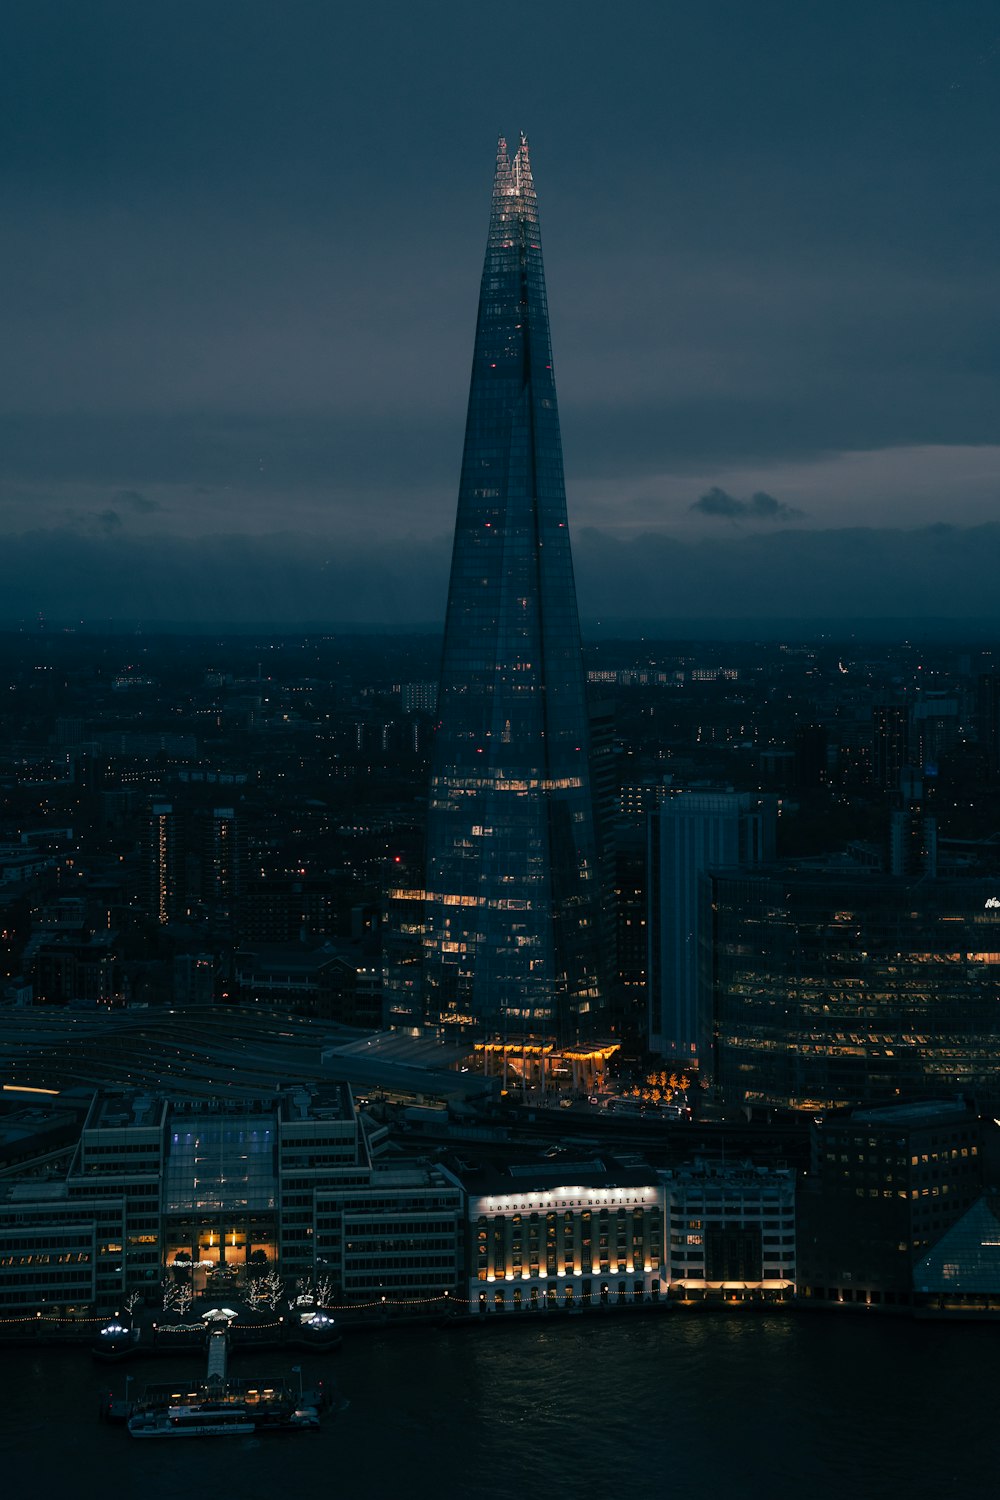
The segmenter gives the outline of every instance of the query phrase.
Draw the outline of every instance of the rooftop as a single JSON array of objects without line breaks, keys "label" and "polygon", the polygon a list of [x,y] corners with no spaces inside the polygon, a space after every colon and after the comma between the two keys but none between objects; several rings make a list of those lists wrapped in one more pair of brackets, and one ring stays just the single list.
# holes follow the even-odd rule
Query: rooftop
[{"label": "rooftop", "polygon": [[151,1094],[143,1089],[126,1093],[110,1093],[97,1095],[86,1123],[86,1130],[102,1129],[159,1128],[163,1123],[166,1101],[163,1096]]},{"label": "rooftop", "polygon": [[341,1083],[324,1083],[317,1086],[295,1086],[285,1091],[281,1098],[280,1111],[282,1120],[292,1122],[327,1120],[353,1121],[354,1116],[353,1103],[348,1085]]},{"label": "rooftop", "polygon": [[470,1196],[493,1196],[529,1195],[535,1193],[569,1193],[576,1189],[634,1189],[656,1187],[657,1175],[651,1168],[626,1166],[614,1159],[590,1158],[577,1161],[561,1159],[550,1162],[503,1166],[492,1163],[467,1164],[455,1170]]},{"label": "rooftop", "polygon": [[877,1124],[916,1123],[938,1119],[960,1119],[970,1114],[969,1108],[963,1099],[931,1100],[856,1110],[851,1113],[850,1120],[855,1123]]}]

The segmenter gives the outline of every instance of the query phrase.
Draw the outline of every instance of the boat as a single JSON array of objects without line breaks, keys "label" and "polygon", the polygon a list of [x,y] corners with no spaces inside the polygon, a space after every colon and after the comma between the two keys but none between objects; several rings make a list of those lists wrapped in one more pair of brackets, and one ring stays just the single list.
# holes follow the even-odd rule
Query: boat
[{"label": "boat", "polygon": [[137,1412],[129,1418],[127,1425],[130,1436],[138,1438],[157,1437],[207,1437],[252,1435],[255,1430],[255,1424],[244,1404],[201,1403],[196,1405],[176,1405]]},{"label": "boat", "polygon": [[263,1415],[255,1421],[257,1433],[283,1433],[301,1431],[320,1431],[320,1414],[316,1407],[301,1406],[289,1411],[274,1411]]},{"label": "boat", "polygon": [[319,1411],[314,1407],[300,1407],[293,1411],[288,1418],[288,1425],[291,1430],[307,1430],[312,1431],[319,1430],[320,1424]]}]

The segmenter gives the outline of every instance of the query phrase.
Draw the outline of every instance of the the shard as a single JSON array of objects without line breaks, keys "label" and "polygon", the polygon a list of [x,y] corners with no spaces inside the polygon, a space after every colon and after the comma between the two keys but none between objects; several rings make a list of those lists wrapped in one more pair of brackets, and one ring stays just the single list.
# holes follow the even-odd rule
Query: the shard
[{"label": "the shard", "polygon": [[447,611],[429,810],[424,952],[425,1013],[429,1019],[467,1023],[506,1042],[538,1035],[569,1042],[600,1027],[600,885],[589,767],[588,718],[537,207],[526,138],[512,155],[500,139],[479,308]]}]

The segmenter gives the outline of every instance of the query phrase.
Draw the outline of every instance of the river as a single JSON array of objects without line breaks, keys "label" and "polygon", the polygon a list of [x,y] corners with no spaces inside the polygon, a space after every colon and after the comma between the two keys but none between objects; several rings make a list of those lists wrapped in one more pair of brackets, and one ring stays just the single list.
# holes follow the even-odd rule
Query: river
[{"label": "river", "polygon": [[[83,1350],[9,1350],[0,1353],[0,1474],[5,1495],[83,1500],[114,1495],[145,1500],[270,1500],[299,1492],[319,1500],[445,1497],[582,1496],[595,1500],[653,1495],[772,1500],[885,1497],[913,1500],[995,1493],[1000,1435],[996,1412],[997,1329],[987,1325],[914,1324],[858,1315],[766,1315],[680,1312],[658,1316],[576,1318],[515,1327],[369,1332],[346,1338],[342,1353],[302,1360],[304,1383],[333,1382],[338,1407],[318,1434],[141,1443],[96,1419],[101,1392],[122,1393],[126,1372],[137,1382],[189,1381],[201,1371],[196,1358],[140,1360],[118,1367],[96,1366]],[[287,1374],[295,1358],[243,1354],[233,1360],[232,1375]]]}]

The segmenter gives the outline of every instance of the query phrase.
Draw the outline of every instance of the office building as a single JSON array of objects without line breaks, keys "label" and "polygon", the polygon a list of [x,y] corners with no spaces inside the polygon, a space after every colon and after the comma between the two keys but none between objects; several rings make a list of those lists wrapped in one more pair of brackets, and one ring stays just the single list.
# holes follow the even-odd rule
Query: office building
[{"label": "office building", "polygon": [[914,1269],[913,1278],[914,1303],[925,1315],[964,1318],[974,1315],[996,1317],[1000,1312],[1000,1193],[992,1187],[932,1247]]},{"label": "office building", "polygon": [[421,1162],[382,1163],[387,1132],[359,1116],[347,1083],[309,1089],[299,1086],[260,1099],[183,1099],[149,1093],[95,1094],[67,1171],[47,1178],[32,1176],[0,1182],[0,1309],[49,1304],[91,1303],[113,1310],[134,1290],[155,1299],[162,1276],[174,1267],[190,1270],[194,1292],[203,1291],[209,1274],[223,1266],[245,1279],[256,1267],[274,1267],[290,1288],[299,1279],[328,1279],[341,1301],[440,1295],[459,1288],[462,1211],[461,1191],[441,1169]]},{"label": "office building", "polygon": [[616,956],[618,995],[624,1029],[634,1033],[645,1032],[647,1012],[648,921],[646,837],[644,831],[622,826],[618,831],[615,865]]},{"label": "office building", "polygon": [[690,1301],[762,1299],[784,1301],[794,1293],[796,1274],[796,1173],[788,1168],[771,1170],[741,1162],[733,1165],[698,1162],[661,1173],[663,1182],[671,1296]]},{"label": "office building", "polygon": [[914,1271],[946,1233],[967,1213],[982,1192],[982,1139],[980,1122],[962,1100],[929,1101],[833,1114],[813,1127],[811,1165],[800,1198],[800,1295],[815,1305],[854,1304],[885,1308],[908,1308],[913,1301]]},{"label": "office building", "polygon": [[649,909],[648,924],[649,1050],[693,1066],[703,1064],[709,1044],[710,1022],[703,1010],[699,978],[701,935],[706,923],[702,877],[707,870],[752,867],[773,858],[776,818],[774,798],[742,793],[679,793],[668,797],[648,819]]},{"label": "office building", "polygon": [[428,815],[424,955],[425,1006],[428,1020],[470,1024],[478,1033],[512,1039],[543,1035],[566,1040],[599,1028],[603,999],[599,977],[601,945],[600,864],[589,769],[589,726],[569,535],[537,206],[526,139],[511,156],[500,140],[478,318],[447,611]]},{"label": "office building", "polygon": [[900,879],[844,862],[818,868],[778,866],[756,872],[714,874],[709,877],[710,932],[705,951],[705,979],[714,1026],[713,1076],[720,1097],[730,1104],[760,1103],[815,1110],[841,1105],[888,1103],[901,1096],[918,1099],[960,1092],[991,1108],[1000,1097],[1000,1013],[996,1004],[1000,955],[1000,908],[995,881],[983,879]]}]

